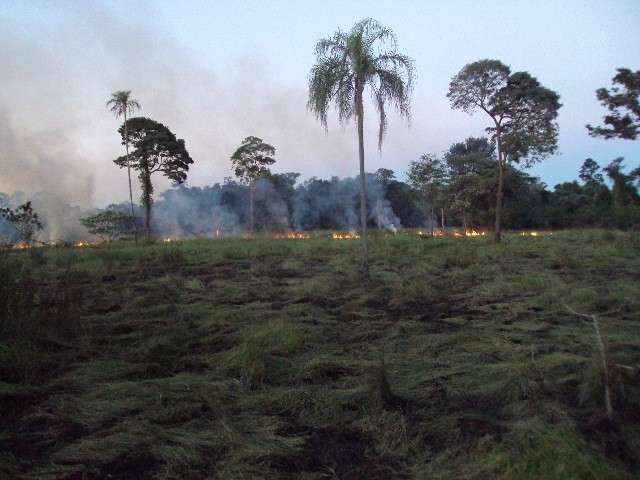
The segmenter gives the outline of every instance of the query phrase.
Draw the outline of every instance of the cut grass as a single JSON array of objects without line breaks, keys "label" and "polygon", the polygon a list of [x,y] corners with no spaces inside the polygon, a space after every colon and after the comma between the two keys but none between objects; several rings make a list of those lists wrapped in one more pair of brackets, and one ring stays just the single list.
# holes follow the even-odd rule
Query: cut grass
[{"label": "cut grass", "polygon": [[603,377],[595,353],[592,326],[563,309],[562,300],[580,311],[599,315],[611,365],[640,365],[640,243],[637,232],[569,231],[543,237],[507,237],[501,246],[484,239],[423,238],[407,235],[371,237],[371,276],[364,281],[358,273],[358,241],[252,239],[194,240],[142,246],[118,242],[81,249],[41,249],[35,256],[25,252],[0,252],[0,298],[5,306],[0,315],[0,452],[0,476],[31,478],[107,478],[344,479],[523,478],[527,479],[630,478],[639,475],[640,405],[637,375],[622,367],[609,375],[617,418],[607,424],[602,403]]}]

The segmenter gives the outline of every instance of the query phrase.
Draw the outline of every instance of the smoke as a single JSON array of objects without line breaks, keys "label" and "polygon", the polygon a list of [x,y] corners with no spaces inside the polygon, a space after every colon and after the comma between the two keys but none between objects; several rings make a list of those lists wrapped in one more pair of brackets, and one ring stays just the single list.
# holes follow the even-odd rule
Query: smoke
[{"label": "smoke", "polygon": [[401,224],[400,220],[393,210],[390,203],[385,196],[385,189],[375,175],[366,175],[368,203],[370,205],[369,212],[369,219],[376,224],[378,228],[382,228],[390,231],[396,233]]},{"label": "smoke", "polygon": [[[226,64],[216,63],[207,58],[199,58],[188,48],[151,24],[128,23],[127,16],[117,16],[106,7],[95,4],[57,2],[38,6],[49,20],[34,27],[35,35],[7,21],[0,24],[3,47],[0,51],[0,85],[0,139],[2,143],[0,191],[23,191],[30,195],[44,190],[58,195],[69,203],[87,208],[96,205],[106,205],[129,195],[126,173],[111,162],[123,152],[117,130],[122,120],[114,118],[105,105],[112,91],[129,88],[143,107],[137,114],[151,117],[167,125],[180,138],[184,138],[194,162],[188,178],[191,185],[210,185],[230,174],[229,156],[245,136],[255,135],[276,146],[278,170],[302,170],[307,175],[324,174],[330,159],[337,174],[347,174],[356,161],[353,128],[339,129],[334,121],[328,136],[306,108],[305,88],[284,86],[274,80],[268,61],[257,55],[248,55]],[[161,192],[171,185],[159,175],[153,177],[156,192]],[[133,174],[134,199],[141,194]]]},{"label": "smoke", "polygon": [[[355,230],[360,226],[359,214],[360,203],[359,194],[359,178],[344,178],[332,177],[330,181],[311,178],[297,189],[293,213],[293,223],[298,230],[326,229]],[[365,177],[366,187],[368,219],[380,228],[387,229],[395,233],[400,226],[400,221],[393,211],[389,202],[385,197],[385,188],[374,175],[368,173]]]},{"label": "smoke", "polygon": [[0,177],[0,191],[13,191],[17,188],[31,193],[44,191],[73,203],[84,202],[91,197],[93,189],[93,175],[75,167],[82,164],[84,160],[71,141],[61,131],[42,131],[36,134],[31,134],[12,125],[5,110],[0,110],[0,163],[2,170]]}]

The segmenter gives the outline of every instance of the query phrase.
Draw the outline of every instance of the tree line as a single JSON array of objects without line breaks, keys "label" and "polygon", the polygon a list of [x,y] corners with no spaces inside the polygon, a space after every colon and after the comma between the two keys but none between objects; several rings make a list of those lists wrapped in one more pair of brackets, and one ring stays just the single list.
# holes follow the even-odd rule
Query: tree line
[{"label": "tree line", "polygon": [[[487,137],[471,139],[455,144],[442,157],[428,153],[410,165],[405,185],[383,170],[377,173],[386,188],[385,196],[403,216],[426,219],[434,227],[438,210],[441,224],[446,224],[445,215],[464,226],[481,223],[486,226],[491,215],[495,241],[500,242],[503,226],[513,227],[517,222],[511,216],[515,210],[522,216],[519,222],[533,225],[566,226],[597,224],[628,226],[636,223],[638,169],[625,173],[620,159],[604,167],[604,172],[614,185],[609,191],[599,170],[581,183],[562,184],[551,191],[516,167],[528,167],[556,152],[558,133],[557,115],[561,107],[560,96],[526,71],[514,72],[499,60],[484,59],[466,65],[452,78],[447,95],[452,107],[469,113],[481,112],[488,120]],[[378,148],[382,146],[387,127],[387,111],[393,107],[403,117],[410,119],[410,100],[415,76],[413,60],[398,51],[395,32],[372,19],[364,19],[347,32],[341,30],[317,43],[315,50],[316,62],[309,75],[307,107],[326,129],[331,106],[335,107],[340,122],[356,121],[359,173],[358,202],[362,243],[362,271],[368,271],[367,229],[370,219],[364,149],[365,93],[371,96],[379,123]],[[168,127],[150,118],[130,116],[141,107],[128,90],[113,93],[106,105],[124,121],[119,131],[126,154],[114,160],[115,165],[128,170],[131,224],[138,231],[131,185],[131,170],[137,171],[141,187],[144,212],[143,228],[147,239],[151,236],[153,194],[152,174],[158,173],[170,178],[176,186],[184,183],[192,160],[184,143]],[[640,126],[640,72],[620,68],[612,81],[612,89],[598,88],[596,97],[608,111],[601,126],[586,125],[590,136],[636,140]],[[271,175],[268,167],[275,162],[275,148],[256,136],[248,136],[230,157],[234,171],[249,198],[248,231],[254,231],[256,186],[259,179]],[[415,198],[421,206],[416,211],[398,198]],[[569,205],[580,215],[559,221]],[[407,227],[413,222],[406,217],[401,219]]]}]

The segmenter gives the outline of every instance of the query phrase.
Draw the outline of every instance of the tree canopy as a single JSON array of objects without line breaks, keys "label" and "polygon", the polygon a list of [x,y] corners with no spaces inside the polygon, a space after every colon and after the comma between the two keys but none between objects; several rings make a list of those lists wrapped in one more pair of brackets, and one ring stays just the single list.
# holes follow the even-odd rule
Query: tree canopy
[{"label": "tree canopy", "polygon": [[79,220],[87,230],[90,233],[104,239],[114,240],[133,233],[135,229],[135,218],[125,213],[113,210],[107,210],[82,218]]},{"label": "tree canopy", "polygon": [[609,112],[603,119],[604,126],[594,127],[590,125],[586,126],[591,136],[602,137],[606,139],[617,138],[635,140],[640,134],[640,70],[635,72],[626,68],[620,68],[612,80],[612,86],[610,90],[603,88],[596,90],[596,97]]},{"label": "tree canopy", "polygon": [[[125,138],[125,124],[118,129],[124,141],[128,140],[128,143],[135,149],[129,154],[130,168],[151,173],[160,172],[177,184],[182,183],[186,180],[189,167],[193,162],[185,146],[185,140],[177,138],[166,126],[149,118],[143,117],[134,117],[126,121],[127,138]],[[127,166],[127,156],[122,156],[113,161],[122,168]]]},{"label": "tree canopy", "polygon": [[231,157],[232,166],[234,169],[234,173],[239,180],[246,184],[253,184],[261,177],[269,173],[268,165],[269,166],[275,163],[275,155],[276,149],[271,145],[264,142],[261,138],[254,136],[250,136],[245,138]]},{"label": "tree canopy", "polygon": [[410,95],[413,85],[414,74],[413,59],[398,52],[396,36],[392,30],[369,18],[358,22],[349,32],[337,31],[333,36],[319,41],[315,48],[316,62],[312,69],[309,80],[309,94],[308,107],[326,128],[328,114],[331,103],[335,104],[339,119],[343,123],[358,114],[356,109],[365,87],[369,88],[378,112],[379,128],[377,146],[381,147],[387,127],[386,105],[392,104],[401,115],[408,118],[410,114]]},{"label": "tree canopy", "polygon": [[558,94],[544,87],[527,72],[516,72],[512,74],[509,67],[497,60],[485,59],[467,65],[452,79],[447,96],[450,100],[452,107],[472,114],[479,108],[492,118],[493,125],[486,129],[500,141],[499,149],[503,152],[505,161],[524,161],[526,165],[538,161],[555,152],[557,145],[558,127],[556,121],[558,111],[561,106]]}]

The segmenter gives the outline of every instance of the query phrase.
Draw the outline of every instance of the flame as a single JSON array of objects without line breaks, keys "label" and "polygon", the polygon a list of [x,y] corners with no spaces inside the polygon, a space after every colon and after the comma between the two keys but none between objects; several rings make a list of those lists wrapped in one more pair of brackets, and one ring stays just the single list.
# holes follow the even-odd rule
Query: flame
[{"label": "flame", "polygon": [[[444,236],[463,237],[478,237],[484,236],[488,233],[484,231],[478,231],[471,229],[465,231],[461,231],[455,230],[444,232],[440,229],[434,229],[433,236],[437,236],[440,237]],[[427,232],[420,229],[417,233],[418,236],[430,236],[432,232]]]},{"label": "flame", "polygon": [[541,231],[524,231],[520,233],[520,236],[530,236],[534,237],[545,236],[549,236],[553,235],[553,232],[549,231],[539,232]]},{"label": "flame", "polygon": [[175,241],[172,238],[168,237],[166,238],[165,239],[164,237],[163,242],[168,243]]},{"label": "flame", "polygon": [[277,234],[272,238],[279,239],[287,239],[304,240],[309,239],[312,237],[308,234],[303,232],[288,232],[285,234]]},{"label": "flame", "polygon": [[336,233],[332,233],[330,237],[334,240],[342,240],[359,239],[360,237],[358,234],[354,233],[343,233],[340,232]]}]

